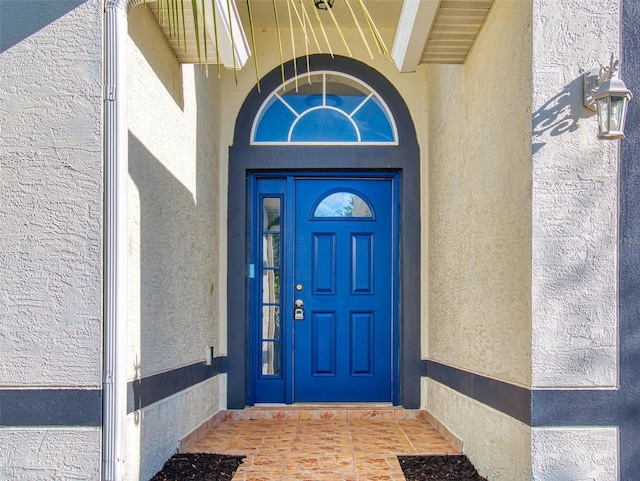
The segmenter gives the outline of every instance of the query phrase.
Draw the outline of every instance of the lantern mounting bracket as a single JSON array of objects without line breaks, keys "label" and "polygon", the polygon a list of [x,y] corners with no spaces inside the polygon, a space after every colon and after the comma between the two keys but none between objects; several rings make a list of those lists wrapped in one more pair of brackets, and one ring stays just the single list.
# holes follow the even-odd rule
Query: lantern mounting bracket
[{"label": "lantern mounting bracket", "polygon": [[593,95],[604,81],[609,80],[614,76],[617,76],[619,69],[619,60],[612,55],[609,66],[601,64],[599,69],[592,69],[588,71],[584,69],[580,69],[583,79],[583,105],[588,109],[594,112],[597,111],[596,103],[593,97]]},{"label": "lantern mounting bracket", "polygon": [[582,75],[583,81],[583,103],[584,107],[594,112],[597,110],[595,101],[593,98],[593,94],[597,89],[599,85],[599,69],[593,69],[589,71],[582,69],[579,71]]}]

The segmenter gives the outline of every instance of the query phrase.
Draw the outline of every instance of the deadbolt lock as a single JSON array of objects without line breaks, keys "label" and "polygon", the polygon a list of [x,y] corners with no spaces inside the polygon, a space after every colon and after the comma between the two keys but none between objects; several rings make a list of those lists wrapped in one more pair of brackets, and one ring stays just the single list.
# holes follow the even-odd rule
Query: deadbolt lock
[{"label": "deadbolt lock", "polygon": [[300,299],[296,299],[295,302],[294,316],[294,320],[304,320],[304,316],[303,301]]}]

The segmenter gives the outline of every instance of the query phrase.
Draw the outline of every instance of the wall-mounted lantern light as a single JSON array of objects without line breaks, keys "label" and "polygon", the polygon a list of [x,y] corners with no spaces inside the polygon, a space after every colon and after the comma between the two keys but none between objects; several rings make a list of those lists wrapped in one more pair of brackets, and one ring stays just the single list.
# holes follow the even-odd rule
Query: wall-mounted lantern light
[{"label": "wall-mounted lantern light", "polygon": [[328,9],[333,7],[334,1],[335,0],[314,0],[314,1],[316,8],[323,10],[328,10]]},{"label": "wall-mounted lantern light", "polygon": [[612,56],[610,66],[602,66],[598,71],[583,72],[584,88],[584,105],[592,111],[596,111],[599,129],[598,138],[610,140],[624,138],[624,126],[626,117],[628,101],[633,97],[622,80],[618,77],[619,61]]}]

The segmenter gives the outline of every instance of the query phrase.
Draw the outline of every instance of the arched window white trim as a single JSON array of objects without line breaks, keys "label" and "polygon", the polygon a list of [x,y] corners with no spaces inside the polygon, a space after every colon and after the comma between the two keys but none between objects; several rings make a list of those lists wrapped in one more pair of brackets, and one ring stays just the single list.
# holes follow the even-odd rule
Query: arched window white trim
[{"label": "arched window white trim", "polygon": [[253,145],[398,145],[398,136],[396,123],[384,99],[368,85],[355,77],[339,72],[323,70],[301,75],[281,85],[270,94],[261,106],[253,122],[250,140]]}]

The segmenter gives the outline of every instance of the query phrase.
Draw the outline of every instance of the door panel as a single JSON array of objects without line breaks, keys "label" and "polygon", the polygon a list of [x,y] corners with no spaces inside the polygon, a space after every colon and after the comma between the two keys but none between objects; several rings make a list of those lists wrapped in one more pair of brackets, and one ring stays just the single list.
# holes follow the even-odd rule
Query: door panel
[{"label": "door panel", "polygon": [[310,349],[305,346],[299,346],[299,348],[304,348],[305,351],[310,352],[312,376],[336,376],[336,312],[313,312],[311,321],[312,327],[312,332]]},{"label": "door panel", "polygon": [[335,233],[312,233],[313,243],[312,271],[313,273],[313,293],[318,295],[325,294],[336,294],[336,237]]},{"label": "door panel", "polygon": [[370,234],[352,234],[352,260],[352,281],[351,292],[354,294],[373,294],[373,273],[374,269],[373,260],[373,236]]},{"label": "door panel", "polygon": [[356,312],[351,314],[351,327],[350,336],[351,342],[350,351],[351,357],[350,361],[351,371],[351,375],[373,375],[373,361],[375,358],[375,351],[374,338],[373,334],[375,325],[373,312]]},{"label": "door panel", "polygon": [[296,179],[295,196],[294,284],[302,286],[302,290],[294,294],[303,303],[305,318],[294,321],[294,401],[392,401],[393,319],[393,208],[391,179]]}]

